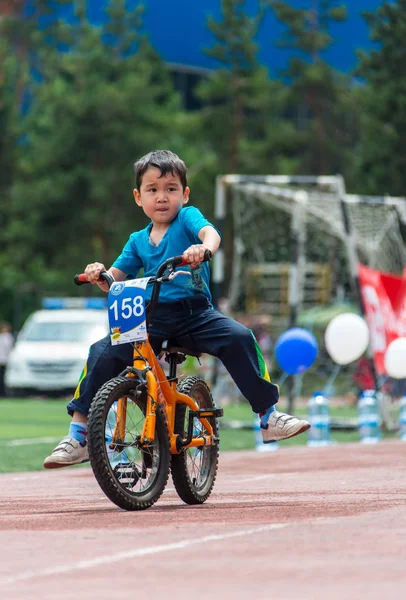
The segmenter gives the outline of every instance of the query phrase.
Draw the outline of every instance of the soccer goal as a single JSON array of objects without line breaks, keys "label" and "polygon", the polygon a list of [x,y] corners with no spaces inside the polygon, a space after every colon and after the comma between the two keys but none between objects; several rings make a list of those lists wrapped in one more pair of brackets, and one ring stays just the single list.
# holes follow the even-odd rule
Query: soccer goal
[{"label": "soccer goal", "polygon": [[213,280],[217,298],[225,297],[231,310],[266,311],[279,319],[282,327],[295,322],[298,311],[343,300],[357,301],[357,274],[358,262],[381,271],[401,274],[406,264],[406,254],[403,238],[406,222],[406,202],[405,198],[359,196],[347,194],[342,176],[265,176],[226,175],[217,179],[215,213],[218,226],[223,234],[222,248],[215,257]]},{"label": "soccer goal", "polygon": [[387,196],[383,197],[358,196],[346,193],[344,179],[340,176],[263,176],[225,175],[218,178],[216,187],[215,214],[218,226],[223,235],[222,248],[216,255],[213,272],[214,295],[232,313],[240,312],[272,315],[273,336],[296,324],[299,313],[344,302],[360,303],[357,274],[359,263],[387,273],[402,274],[406,261],[404,238],[406,226],[406,199]]}]

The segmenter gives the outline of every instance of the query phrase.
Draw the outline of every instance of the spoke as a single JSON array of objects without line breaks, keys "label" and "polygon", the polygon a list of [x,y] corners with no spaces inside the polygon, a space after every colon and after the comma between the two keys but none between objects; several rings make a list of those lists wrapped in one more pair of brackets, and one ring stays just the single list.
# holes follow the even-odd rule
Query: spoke
[{"label": "spoke", "polygon": [[[196,486],[200,486],[203,480],[202,472],[205,461],[205,455],[206,451],[205,447],[201,448],[191,448],[187,450],[187,460],[188,466],[189,476],[191,480]],[[195,419],[194,428],[194,437],[198,437],[204,433],[204,428],[200,420]]]},{"label": "spoke", "polygon": [[[157,439],[146,448],[140,449],[137,445],[137,440],[141,435],[145,420],[145,416],[141,408],[131,396],[127,396],[127,403],[125,431],[124,440],[125,446],[110,455],[109,460],[118,482],[128,490],[135,494],[140,493],[149,488],[154,481],[159,467],[159,455],[157,451]],[[114,415],[114,424],[110,416],[105,427],[105,437],[112,439],[117,419],[117,413],[113,407]],[[147,467],[145,463],[145,459],[152,465]]]}]

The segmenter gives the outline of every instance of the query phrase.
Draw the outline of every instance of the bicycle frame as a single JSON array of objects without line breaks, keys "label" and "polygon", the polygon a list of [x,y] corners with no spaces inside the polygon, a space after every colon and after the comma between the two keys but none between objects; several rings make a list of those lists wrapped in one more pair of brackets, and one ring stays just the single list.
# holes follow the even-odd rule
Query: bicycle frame
[{"label": "bicycle frame", "polygon": [[[172,454],[178,454],[189,447],[200,447],[217,443],[211,424],[205,417],[222,416],[222,409],[200,409],[198,404],[190,397],[177,391],[177,377],[168,379],[157,359],[148,338],[145,342],[134,342],[133,369],[129,368],[126,373],[126,377],[139,377],[142,372],[142,384],[146,385],[147,399],[145,421],[139,442],[140,446],[146,446],[154,440],[156,424],[156,406],[160,406],[163,412],[170,438],[170,450]],[[193,418],[198,418],[207,432],[192,439],[189,431],[187,440],[179,439],[179,435],[174,430],[175,426],[176,408],[177,404],[183,404],[193,412]],[[180,255],[168,259],[159,267],[155,278],[151,278],[154,284],[151,300],[147,311],[151,314],[153,307],[157,304],[162,282],[172,280],[176,275],[174,268],[187,264]],[[124,443],[126,422],[127,398],[119,398],[117,408],[117,417],[111,447]],[[74,277],[75,284],[80,285],[88,283],[87,276],[83,273]],[[105,280],[110,285],[115,282],[111,275],[103,271],[100,275],[100,280]],[[211,260],[211,252],[206,250],[204,260]],[[140,370],[137,365],[140,361],[144,361],[144,370]],[[189,419],[189,428],[192,423]]]},{"label": "bicycle frame", "polygon": [[[136,369],[139,361],[143,361],[147,369],[145,373],[145,380],[147,392],[147,399],[146,416],[140,440],[141,446],[150,444],[155,439],[156,416],[156,409],[158,405],[162,408],[169,433],[171,454],[179,454],[183,449],[215,444],[213,428],[203,413],[198,417],[207,432],[199,437],[193,438],[188,445],[180,445],[178,440],[179,434],[174,432],[176,408],[176,404],[183,404],[193,411],[199,411],[199,406],[191,397],[177,391],[177,380],[168,380],[148,340],[134,344],[133,364]],[[123,442],[125,433],[127,398],[120,398],[118,402],[116,427],[114,431],[112,445],[119,440]],[[125,376],[136,377],[131,371]]]}]

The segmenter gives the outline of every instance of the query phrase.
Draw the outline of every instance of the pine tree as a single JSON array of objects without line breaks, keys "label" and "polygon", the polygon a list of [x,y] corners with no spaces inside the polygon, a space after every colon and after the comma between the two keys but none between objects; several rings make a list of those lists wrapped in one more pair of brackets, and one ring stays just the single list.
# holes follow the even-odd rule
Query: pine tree
[{"label": "pine tree", "polygon": [[104,26],[96,27],[87,21],[85,1],[72,3],[78,21],[71,26],[53,14],[47,17],[52,27],[33,30],[30,79],[26,87],[30,100],[21,121],[17,176],[12,187],[12,205],[10,209],[10,224],[9,257],[17,275],[32,281],[39,281],[45,290],[73,293],[72,275],[94,260],[104,262],[108,268],[120,251],[130,233],[147,224],[141,212],[135,205],[131,194],[134,186],[133,161],[155,147],[184,148],[179,140],[178,121],[182,126],[183,120],[179,99],[166,68],[140,32],[141,7],[129,14],[123,0],[111,0],[108,9],[110,17]]},{"label": "pine tree", "polygon": [[[274,172],[278,172],[281,162],[280,156],[289,137],[283,122],[278,119],[283,89],[279,83],[270,81],[267,69],[259,64],[257,57],[258,48],[255,40],[265,12],[265,4],[261,1],[257,15],[249,16],[244,10],[245,0],[222,0],[222,20],[218,22],[210,17],[208,21],[208,27],[215,39],[214,46],[204,51],[219,62],[221,66],[212,73],[200,86],[199,95],[206,105],[202,112],[204,133],[210,141],[211,146],[217,157],[216,164],[217,172],[268,172],[271,164]],[[276,140],[283,143],[279,147]]]},{"label": "pine tree", "polygon": [[406,0],[400,0],[396,3],[386,1],[375,13],[364,13],[365,18],[370,28],[370,38],[377,43],[371,53],[359,52],[360,64],[358,72],[364,79],[365,85],[361,91],[362,118],[361,123],[361,140],[356,156],[359,168],[359,192],[381,195],[385,194],[406,196],[406,157],[405,153],[406,125]]},{"label": "pine tree", "polygon": [[18,135],[18,116],[22,103],[22,92],[25,73],[24,67],[21,61],[21,46],[10,44],[10,38],[16,39],[17,27],[13,26],[21,20],[23,5],[22,0],[13,0],[15,1],[0,4],[0,249],[0,269],[2,273],[2,292],[0,296],[0,313],[3,319],[13,321],[13,314],[12,307],[14,293],[10,275],[12,280],[12,268],[7,250],[10,236],[10,220],[11,190],[15,175],[17,161],[16,150]]},{"label": "pine tree", "polygon": [[289,66],[284,75],[290,88],[287,101],[287,113],[294,117],[296,124],[297,155],[301,158],[297,171],[304,174],[327,174],[344,173],[350,168],[352,147],[356,130],[356,119],[354,115],[354,102],[349,79],[329,66],[323,58],[323,53],[333,41],[329,31],[330,22],[340,22],[346,19],[346,5],[337,5],[336,0],[308,0],[309,8],[296,8],[280,0],[269,0],[269,4],[274,10],[279,20],[288,26],[278,45],[294,52],[289,61]]}]

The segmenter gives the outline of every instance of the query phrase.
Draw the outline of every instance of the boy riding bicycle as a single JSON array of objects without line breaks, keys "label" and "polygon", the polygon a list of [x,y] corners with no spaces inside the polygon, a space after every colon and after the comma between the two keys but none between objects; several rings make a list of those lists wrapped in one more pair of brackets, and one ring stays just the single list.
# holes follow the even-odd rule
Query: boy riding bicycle
[{"label": "boy riding bicycle", "polygon": [[[158,266],[171,256],[180,255],[190,264],[192,277],[181,275],[169,285],[162,288],[159,304],[155,308],[153,320],[148,329],[150,342],[156,354],[160,352],[163,342],[169,339],[178,346],[186,347],[195,352],[211,354],[221,360],[243,395],[250,403],[253,411],[260,414],[262,436],[265,443],[287,439],[305,431],[311,426],[308,422],[274,410],[279,396],[278,387],[270,381],[269,375],[259,347],[251,331],[239,323],[213,309],[209,287],[210,268],[203,260],[205,251],[216,252],[220,244],[220,235],[196,207],[187,207],[190,191],[187,185],[187,170],[185,164],[176,154],[160,149],[148,154],[135,162],[136,187],[134,191],[135,202],[152,221],[146,228],[131,235],[119,256],[108,271],[116,281],[123,281],[129,276],[136,277],[140,269],[144,268],[144,277],[155,275]],[[98,389],[107,381],[116,376],[132,362],[132,344],[112,346],[108,335],[92,346],[73,399],[66,407],[72,419],[68,434],[44,461],[44,468],[56,468],[88,461],[87,440],[87,417],[91,403]],[[109,287],[99,279],[100,272],[106,270],[103,264],[97,262],[88,265],[85,270],[88,281],[107,292]]]}]

